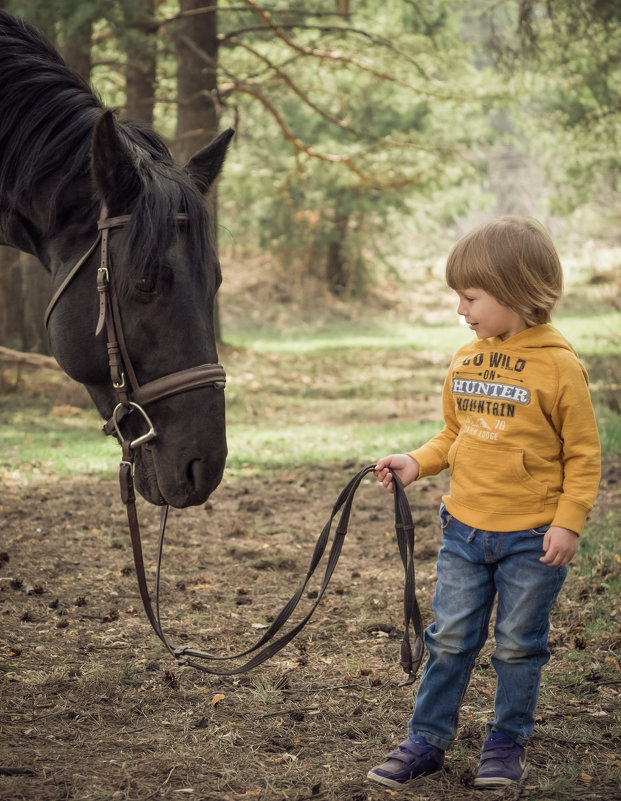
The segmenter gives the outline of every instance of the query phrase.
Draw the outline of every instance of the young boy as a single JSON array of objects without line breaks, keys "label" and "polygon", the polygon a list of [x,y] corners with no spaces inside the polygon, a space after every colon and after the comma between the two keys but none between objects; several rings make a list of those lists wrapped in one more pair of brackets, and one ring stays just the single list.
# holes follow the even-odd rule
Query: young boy
[{"label": "young boy", "polygon": [[392,492],[392,471],[406,484],[450,468],[450,489],[440,509],[443,539],[437,562],[437,584],[433,604],[435,619],[424,634],[429,656],[421,678],[408,738],[368,773],[368,779],[393,788],[441,769],[445,752],[456,735],[459,711],[477,654],[487,639],[489,623],[496,595],[495,651],[491,659],[497,675],[494,720],[489,724],[474,787],[499,787],[520,781],[526,774],[525,747],[533,729],[542,666],[548,661],[549,616],[577,547],[577,542],[596,495],[600,474],[600,448],[585,372],[570,344],[549,323],[551,311],[562,294],[562,268],[549,234],[533,219],[503,217],[482,225],[458,241],[447,258],[446,283],[459,294],[458,311],[478,337],[454,356],[443,390],[444,430],[413,453],[388,455],[377,462],[376,478]]}]

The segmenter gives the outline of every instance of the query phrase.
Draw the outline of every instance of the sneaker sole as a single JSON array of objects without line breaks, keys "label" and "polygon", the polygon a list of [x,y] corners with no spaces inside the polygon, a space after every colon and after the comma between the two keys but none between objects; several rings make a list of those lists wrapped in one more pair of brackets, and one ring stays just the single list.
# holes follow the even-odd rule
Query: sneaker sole
[{"label": "sneaker sole", "polygon": [[504,777],[477,777],[474,781],[474,787],[480,789],[499,787],[503,787],[519,783],[521,781],[528,775],[528,767],[526,767],[519,779],[514,780]]},{"label": "sneaker sole", "polygon": [[412,779],[400,782],[393,779],[376,774],[372,770],[368,772],[366,778],[371,781],[395,789],[401,789],[414,783],[422,779],[437,779],[440,773],[439,769],[430,773],[421,774]]}]

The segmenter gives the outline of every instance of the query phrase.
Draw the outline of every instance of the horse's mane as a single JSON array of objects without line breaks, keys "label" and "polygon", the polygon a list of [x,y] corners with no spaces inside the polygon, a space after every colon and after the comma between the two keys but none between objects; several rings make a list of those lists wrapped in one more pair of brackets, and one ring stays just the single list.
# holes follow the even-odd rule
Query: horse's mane
[{"label": "horse's mane", "polygon": [[[54,190],[49,202],[50,221],[54,220],[57,201],[76,179],[88,177],[90,166],[90,146],[93,127],[106,109],[90,87],[80,76],[69,69],[49,42],[30,25],[0,10],[0,196],[10,212],[19,199],[31,198],[43,181],[54,176]],[[185,172],[175,167],[168,149],[163,141],[155,132],[140,125],[116,122],[117,130],[131,154],[140,183],[139,193],[134,202],[132,221],[125,232],[126,262],[136,270],[147,265],[156,266],[175,228],[174,215],[180,213],[188,214],[187,231],[194,255],[204,254],[208,239],[202,197]]]}]

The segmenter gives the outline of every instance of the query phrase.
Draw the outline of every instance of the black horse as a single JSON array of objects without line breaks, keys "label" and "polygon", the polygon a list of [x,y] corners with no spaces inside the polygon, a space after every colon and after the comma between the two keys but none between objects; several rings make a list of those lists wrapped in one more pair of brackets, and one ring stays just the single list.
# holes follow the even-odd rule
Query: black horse
[{"label": "black horse", "polygon": [[224,373],[217,360],[213,323],[213,302],[221,277],[203,197],[220,172],[233,131],[226,131],[179,170],[163,142],[154,132],[138,125],[117,122],[81,78],[69,70],[53,47],[32,27],[0,10],[0,242],[36,255],[52,276],[54,294],[47,316],[52,351],[62,368],[74,379],[85,385],[101,415],[108,421],[107,431],[131,442],[138,490],[149,502],[183,507],[203,502],[221,480],[226,454],[223,387]]}]

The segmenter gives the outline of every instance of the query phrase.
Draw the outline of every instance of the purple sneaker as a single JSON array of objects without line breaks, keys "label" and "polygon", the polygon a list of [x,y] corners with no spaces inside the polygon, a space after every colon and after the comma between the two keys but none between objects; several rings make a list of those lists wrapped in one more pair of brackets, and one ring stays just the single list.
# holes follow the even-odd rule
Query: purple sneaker
[{"label": "purple sneaker", "polygon": [[525,755],[525,749],[506,736],[497,732],[490,735],[484,743],[478,772],[474,782],[475,788],[491,788],[505,786],[519,782],[526,776],[528,772]]},{"label": "purple sneaker", "polygon": [[444,760],[444,752],[428,743],[422,735],[413,735],[388,754],[385,762],[371,769],[367,775],[367,779],[389,787],[400,788],[406,783],[418,777],[434,773],[442,767]]}]

